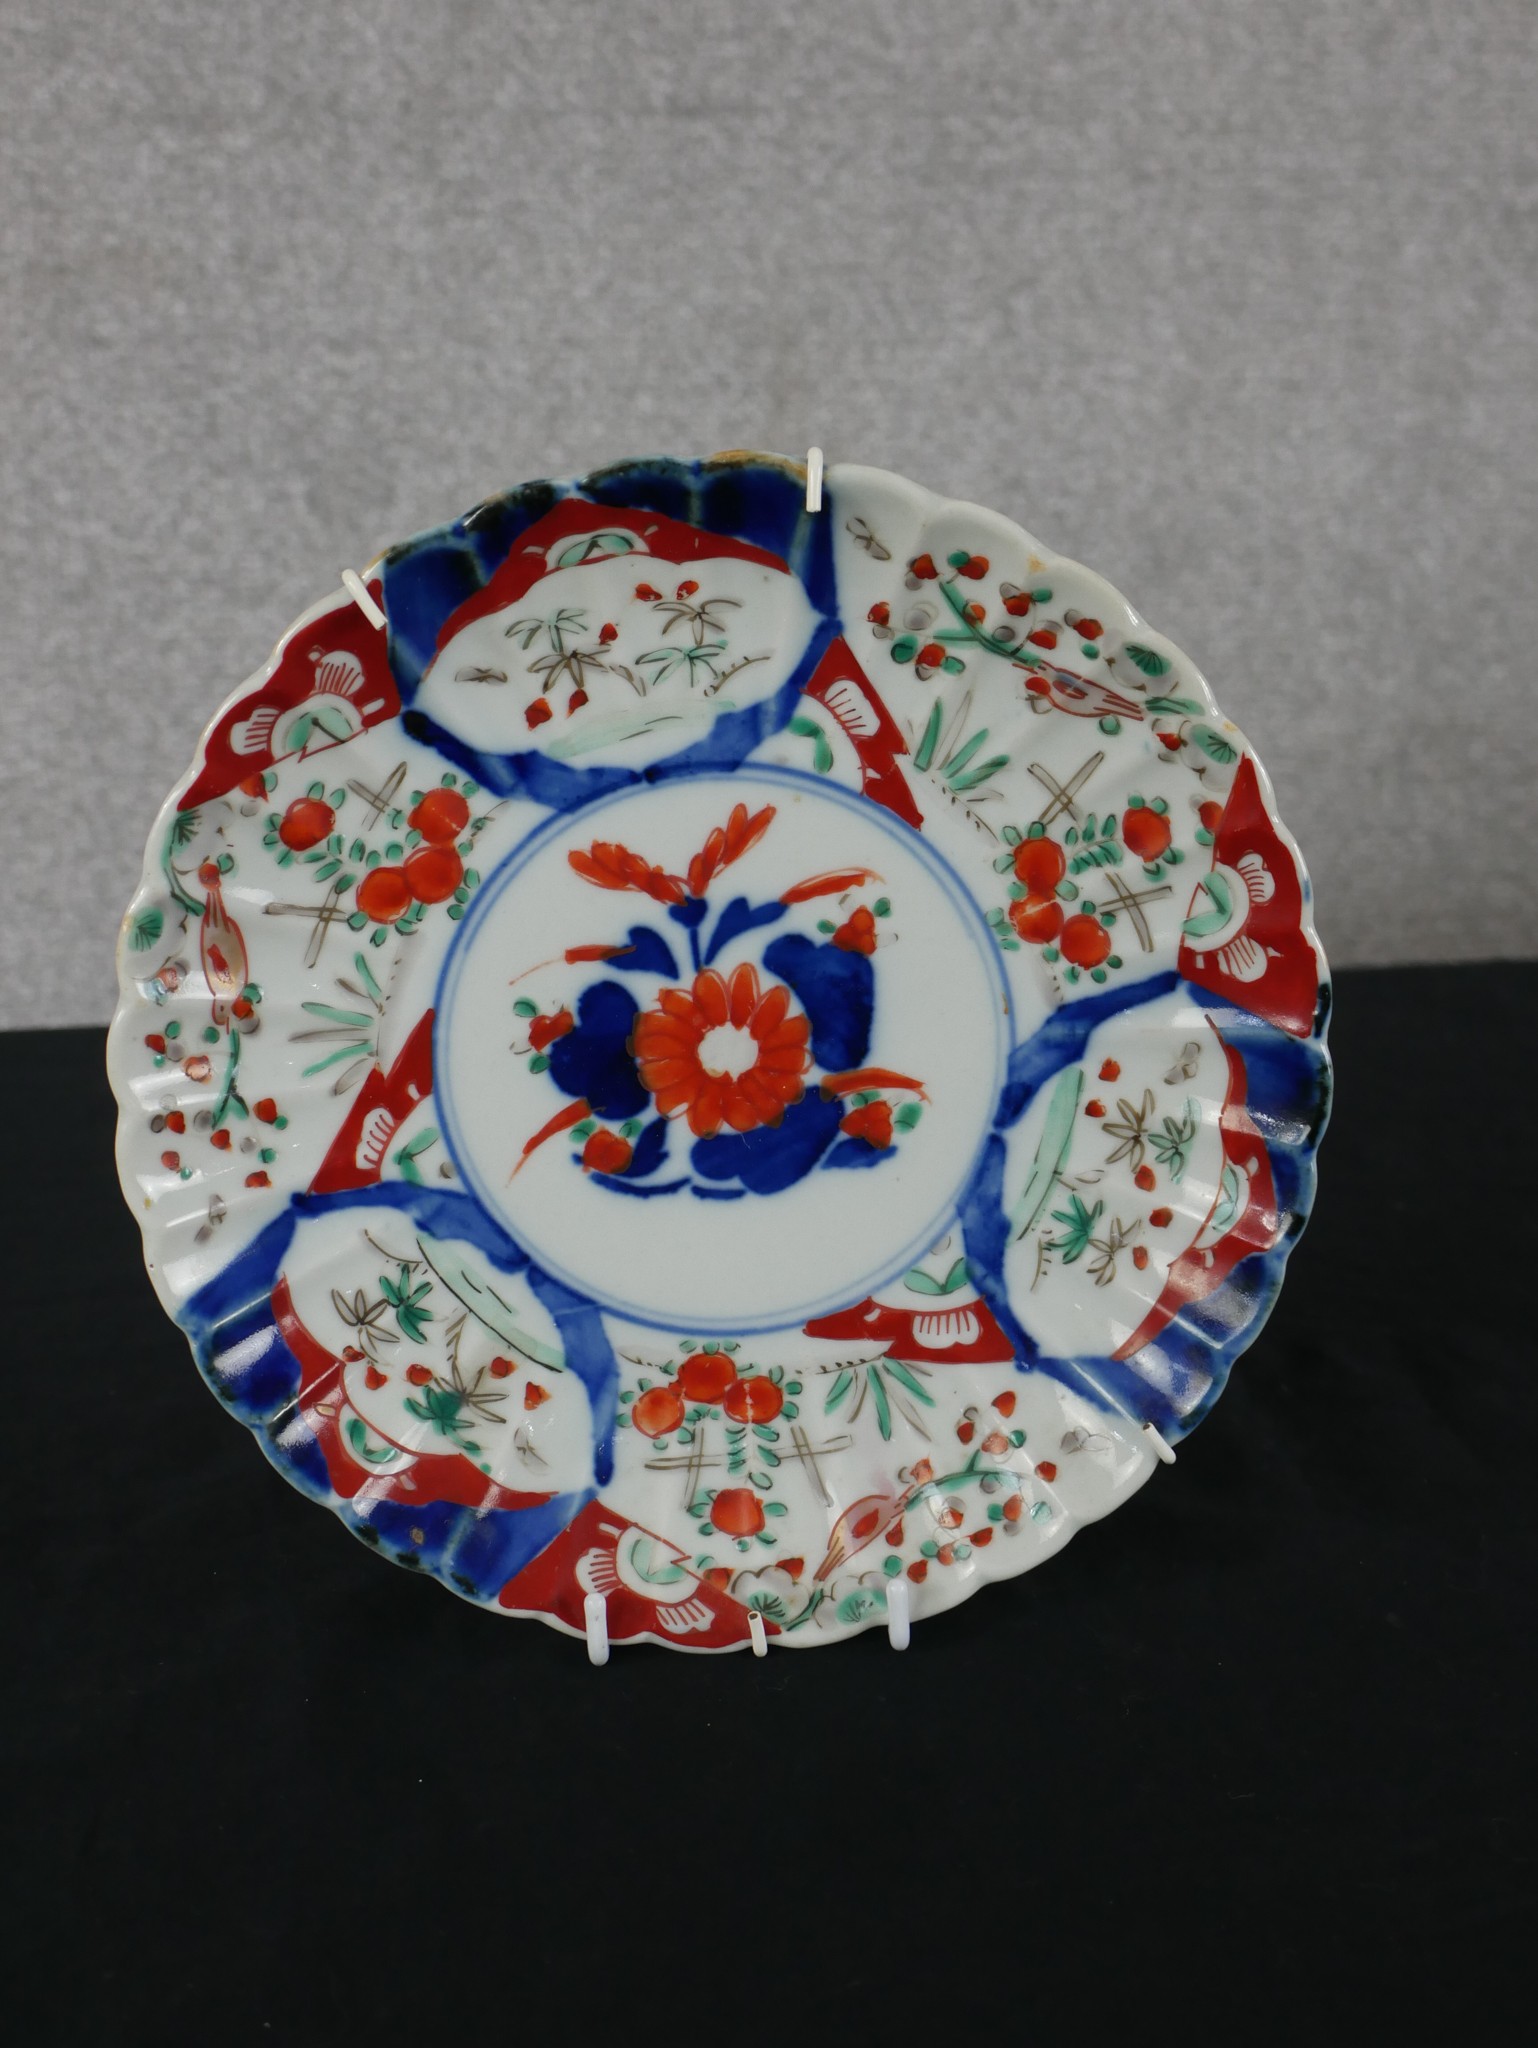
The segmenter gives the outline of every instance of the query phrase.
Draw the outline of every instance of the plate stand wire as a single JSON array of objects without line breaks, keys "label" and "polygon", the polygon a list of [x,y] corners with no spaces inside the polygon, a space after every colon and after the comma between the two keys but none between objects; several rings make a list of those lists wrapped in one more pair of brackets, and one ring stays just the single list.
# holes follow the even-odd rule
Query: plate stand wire
[{"label": "plate stand wire", "polygon": [[607,1624],[606,1602],[602,1594],[594,1592],[585,1596],[584,1611],[589,1661],[596,1666],[604,1665],[609,1661],[610,1648]]},{"label": "plate stand wire", "polygon": [[372,625],[379,630],[385,630],[388,619],[356,571],[347,568],[341,572],[341,582],[345,590]]},{"label": "plate stand wire", "polygon": [[810,515],[819,512],[822,508],[824,457],[822,448],[814,445],[808,448],[806,463],[806,488],[805,509]]}]

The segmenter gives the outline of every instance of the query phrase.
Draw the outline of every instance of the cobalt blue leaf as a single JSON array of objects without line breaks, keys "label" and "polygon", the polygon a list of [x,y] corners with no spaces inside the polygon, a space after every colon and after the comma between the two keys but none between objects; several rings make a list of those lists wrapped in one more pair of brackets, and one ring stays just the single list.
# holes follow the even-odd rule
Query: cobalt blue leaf
[{"label": "cobalt blue leaf", "polygon": [[659,1116],[652,1119],[640,1134],[635,1143],[630,1164],[624,1171],[624,1178],[639,1179],[655,1171],[661,1164],[666,1152],[668,1129],[667,1120]]},{"label": "cobalt blue leaf", "polygon": [[814,941],[798,934],[787,934],[773,941],[764,951],[764,964],[769,971],[789,985],[806,1012],[811,1024],[811,1048],[818,1065],[832,1074],[861,1066],[868,1055],[874,998],[874,973],[868,956]]},{"label": "cobalt blue leaf", "polygon": [[868,1168],[879,1164],[893,1155],[893,1148],[876,1148],[863,1139],[849,1137],[834,1146],[822,1163],[824,1169],[845,1168]]},{"label": "cobalt blue leaf", "polygon": [[629,944],[624,952],[615,956],[608,964],[619,971],[658,974],[674,979],[678,977],[678,968],[673,954],[660,934],[645,925],[631,925],[627,935]]},{"label": "cobalt blue leaf", "polygon": [[793,1185],[813,1169],[834,1139],[843,1110],[840,1103],[814,1093],[787,1111],[778,1126],[696,1140],[690,1156],[696,1173],[708,1180],[740,1180],[743,1186],[755,1194],[771,1194]]},{"label": "cobalt blue leaf", "polygon": [[641,1083],[628,1046],[638,1006],[624,986],[608,979],[586,988],[577,1004],[575,1028],[554,1043],[549,1052],[549,1073],[559,1088],[572,1097],[585,1097],[595,1114],[604,1119],[621,1119],[639,1114],[651,1099]]},{"label": "cobalt blue leaf", "polygon": [[786,906],[774,900],[754,909],[745,897],[740,896],[731,900],[722,910],[703,957],[708,965],[724,947],[744,932],[776,922],[786,914]]}]

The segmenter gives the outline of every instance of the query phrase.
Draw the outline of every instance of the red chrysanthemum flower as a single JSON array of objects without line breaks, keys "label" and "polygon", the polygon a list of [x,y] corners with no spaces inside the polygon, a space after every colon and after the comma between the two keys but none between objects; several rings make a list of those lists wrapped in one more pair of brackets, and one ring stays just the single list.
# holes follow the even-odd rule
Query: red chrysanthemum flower
[{"label": "red chrysanthemum flower", "polygon": [[763,992],[754,966],[743,963],[727,979],[712,968],[697,974],[689,990],[671,988],[660,991],[659,1006],[638,1018],[631,1042],[641,1080],[665,1117],[686,1113],[691,1132],[700,1137],[714,1135],[724,1125],[739,1134],[775,1122],[804,1094],[804,1076],[811,1065],[808,1018],[793,1007],[789,990],[776,983]]}]

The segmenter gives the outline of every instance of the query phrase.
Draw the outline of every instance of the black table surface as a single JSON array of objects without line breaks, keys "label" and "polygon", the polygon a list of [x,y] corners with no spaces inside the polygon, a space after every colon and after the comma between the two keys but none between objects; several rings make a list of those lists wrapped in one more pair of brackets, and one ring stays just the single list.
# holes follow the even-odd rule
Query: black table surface
[{"label": "black table surface", "polygon": [[26,2040],[143,2044],[606,2036],[785,2038],[1091,2039],[1163,2023],[1246,2041],[1283,2013],[1313,2041],[1407,2017],[1454,2023],[1460,2042],[1503,2038],[1506,2000],[1530,1974],[1533,1499],[1535,1188],[1531,1058],[1538,966],[1348,972],[1336,981],[1337,1109],[1322,1150],[1319,1204],[1271,1321],[1173,1470],[1044,1568],[921,1626],[903,1657],[877,1633],[813,1654],[701,1658],[625,1649],[596,1672],[575,1640],[490,1616],[380,1561],[281,1480],[207,1392],[151,1292],[111,1164],[112,1114],[97,1031],[13,1034],[4,1309],[11,1431],[2,1630],[7,1870],[0,2009]]}]

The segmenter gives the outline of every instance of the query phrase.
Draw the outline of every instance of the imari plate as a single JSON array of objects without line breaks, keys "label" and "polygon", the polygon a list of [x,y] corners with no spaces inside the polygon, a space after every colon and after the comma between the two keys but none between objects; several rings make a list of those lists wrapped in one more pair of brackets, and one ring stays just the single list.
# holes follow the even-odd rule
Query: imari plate
[{"label": "imari plate", "polygon": [[869,468],[833,467],[814,512],[800,465],[737,453],[694,464],[654,460],[516,490],[400,547],[303,617],[216,718],[157,824],[122,935],[110,1067],[120,1107],[118,1158],[154,1282],[210,1383],[284,1473],[382,1552],[494,1610],[582,1632],[596,1594],[612,1637],[696,1650],[829,1642],[887,1618],[898,1584],[919,1619],[1038,1562],[1134,1492],[1208,1409],[1268,1310],[1309,1205],[1328,1092],[1324,975],[1303,868],[1255,756],[1191,663],[1103,581],[1001,517]]}]

